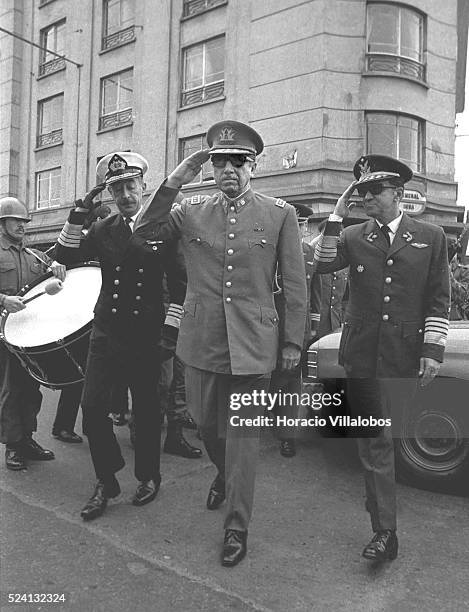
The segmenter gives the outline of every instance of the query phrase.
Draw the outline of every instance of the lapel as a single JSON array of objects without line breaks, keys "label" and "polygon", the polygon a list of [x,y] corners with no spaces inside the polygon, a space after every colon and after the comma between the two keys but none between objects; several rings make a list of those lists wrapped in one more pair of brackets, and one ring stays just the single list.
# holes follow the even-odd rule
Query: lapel
[{"label": "lapel", "polygon": [[115,218],[112,222],[108,227],[109,233],[111,237],[115,251],[114,252],[116,258],[121,259],[125,253],[128,247],[129,241],[129,237],[127,229],[123,218],[121,214],[117,214]]},{"label": "lapel", "polygon": [[388,255],[390,256],[394,254],[415,240],[415,236],[418,231],[418,229],[412,219],[404,213],[399,226],[393,242],[389,249]]},{"label": "lapel", "polygon": [[383,252],[388,254],[388,245],[384,236],[377,225],[374,219],[369,219],[367,223],[364,224],[363,233],[363,240],[377,248]]}]

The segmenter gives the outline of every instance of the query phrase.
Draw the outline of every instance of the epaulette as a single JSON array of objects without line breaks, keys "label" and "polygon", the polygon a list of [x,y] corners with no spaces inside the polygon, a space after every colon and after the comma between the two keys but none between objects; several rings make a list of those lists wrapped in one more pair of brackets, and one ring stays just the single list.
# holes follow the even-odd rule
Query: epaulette
[{"label": "epaulette", "polygon": [[277,206],[281,208],[284,208],[286,204],[287,203],[283,200],[279,198],[277,198],[275,202],[275,206]]}]

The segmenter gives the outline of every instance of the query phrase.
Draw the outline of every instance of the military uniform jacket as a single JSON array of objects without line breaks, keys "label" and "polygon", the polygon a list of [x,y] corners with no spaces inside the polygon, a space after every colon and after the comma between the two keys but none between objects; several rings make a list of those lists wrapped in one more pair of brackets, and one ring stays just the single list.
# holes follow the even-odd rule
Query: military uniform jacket
[{"label": "military uniform jacket", "polygon": [[[302,346],[305,326],[306,294],[304,267],[298,226],[294,208],[285,202],[249,190],[235,200],[229,200],[220,192],[195,205],[185,200],[171,212],[168,204],[161,206],[154,200],[143,213],[140,220],[146,239],[181,237],[187,270],[188,284],[177,349],[178,356],[189,366],[214,372],[242,375],[270,373],[275,367],[279,343],[279,317],[274,305],[273,286],[277,263],[281,273],[285,303],[284,342]],[[169,189],[162,185],[159,191]]]},{"label": "military uniform jacket", "polygon": [[164,272],[166,275],[171,301],[180,308],[181,314],[184,299],[186,278],[184,269],[175,255],[176,245],[173,240],[157,241],[145,240],[136,224],[134,233],[130,236],[122,216],[118,214],[112,215],[94,224],[85,238],[81,234],[82,224],[87,213],[71,211],[69,221],[65,224],[55,249],[56,260],[66,264],[89,260],[98,260],[101,266],[102,286],[95,308],[95,321],[101,330],[124,341],[136,344],[143,343],[153,344],[159,340],[165,317],[162,284]]},{"label": "military uniform jacket", "polygon": [[2,306],[4,298],[7,296],[17,295],[22,288],[35,280],[47,272],[47,266],[43,264],[29,251],[33,251],[42,259],[51,264],[52,260],[46,255],[35,249],[30,249],[26,250],[24,246],[19,246],[4,235],[0,235],[0,306]]},{"label": "military uniform jacket", "polygon": [[442,360],[447,333],[450,296],[446,241],[442,228],[413,219],[404,214],[392,244],[388,246],[385,238],[374,220],[345,228],[338,239],[342,227],[340,223],[329,221],[316,247],[315,256],[319,273],[328,273],[350,266],[349,297],[339,351],[339,361],[351,377],[404,377],[417,375],[420,356]]},{"label": "military uniform jacket", "polygon": [[316,273],[313,275],[312,304],[312,320],[313,328],[317,333],[318,337],[322,337],[327,334],[340,328],[343,324],[347,300],[348,300],[348,277],[349,273],[348,268],[342,270],[338,270],[330,274],[325,274],[321,275]]}]

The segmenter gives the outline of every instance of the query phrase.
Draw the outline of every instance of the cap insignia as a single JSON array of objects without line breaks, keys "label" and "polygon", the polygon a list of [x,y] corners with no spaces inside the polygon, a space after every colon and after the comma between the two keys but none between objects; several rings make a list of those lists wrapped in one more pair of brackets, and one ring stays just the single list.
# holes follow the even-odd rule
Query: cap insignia
[{"label": "cap insignia", "polygon": [[359,161],[361,161],[358,166],[360,170],[360,174],[362,178],[365,175],[370,173],[371,169],[369,164],[369,160],[364,159]]},{"label": "cap insignia", "polygon": [[123,158],[116,154],[111,158],[111,159],[108,164],[108,167],[109,171],[114,172],[127,168],[127,163]]},{"label": "cap insignia", "polygon": [[233,128],[229,127],[224,127],[221,131],[219,137],[219,142],[233,143],[235,139],[235,132]]}]

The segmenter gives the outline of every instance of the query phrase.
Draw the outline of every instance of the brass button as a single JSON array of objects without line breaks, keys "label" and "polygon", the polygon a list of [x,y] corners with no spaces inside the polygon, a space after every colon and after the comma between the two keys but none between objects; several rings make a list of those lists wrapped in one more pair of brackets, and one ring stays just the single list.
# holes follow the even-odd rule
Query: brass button
[{"label": "brass button", "polygon": [[136,286],[140,288],[141,287],[144,285],[140,282],[138,282],[137,281]]},{"label": "brass button", "polygon": [[199,236],[196,240],[197,243],[201,243],[201,239]]},{"label": "brass button", "polygon": [[153,251],[157,251],[158,249],[158,247],[157,246],[153,246],[152,249]]},{"label": "brass button", "polygon": [[385,283],[388,284],[390,284],[392,282],[392,278],[390,277],[386,277],[385,279]]},{"label": "brass button", "polygon": [[118,294],[113,294],[113,299],[118,299],[119,295],[118,297]]},{"label": "brass button", "polygon": [[228,271],[232,271],[233,270],[233,266],[232,265],[228,265],[227,268]]},{"label": "brass button", "polygon": [[232,249],[228,249],[227,252],[228,255],[232,255],[234,252],[234,250]]},{"label": "brass button", "polygon": [[235,235],[234,233],[230,233],[228,236],[229,239],[234,239]]},{"label": "brass button", "polygon": [[139,313],[139,311],[138,310],[134,310],[133,313],[134,315],[138,315]]},{"label": "brass button", "polygon": [[112,308],[111,311],[113,314],[117,313],[117,309],[116,308]]},{"label": "brass button", "polygon": [[261,243],[264,244],[266,244],[266,239],[261,239]]},{"label": "brass button", "polygon": [[227,297],[226,300],[226,302],[230,303],[231,301],[231,297]]},{"label": "brass button", "polygon": [[386,262],[388,266],[392,266],[394,262],[393,259],[388,259],[390,260],[386,260],[388,261]]},{"label": "brass button", "polygon": [[116,285],[116,286],[120,284],[120,281],[117,279],[114,280],[114,285]]},{"label": "brass button", "polygon": [[141,268],[137,271],[140,273],[143,273],[144,272],[143,268]]},{"label": "brass button", "polygon": [[115,272],[119,272],[121,271],[121,267],[120,266],[116,266],[115,270],[117,271]]},{"label": "brass button", "polygon": [[389,303],[390,301],[390,296],[384,296],[384,298],[383,298],[385,303]]},{"label": "brass button", "polygon": [[135,297],[136,301],[140,301],[141,300],[141,296],[140,295],[136,295]]},{"label": "brass button", "polygon": [[230,218],[230,223],[232,224],[236,224],[237,220],[234,218]]},{"label": "brass button", "polygon": [[235,210],[235,206],[230,206],[230,211],[234,212]]},{"label": "brass button", "polygon": [[231,287],[232,286],[232,282],[230,281],[228,281],[224,284],[228,287]]},{"label": "brass button", "polygon": [[384,321],[388,321],[389,320],[389,316],[388,314],[384,314],[382,317],[383,322]]}]

